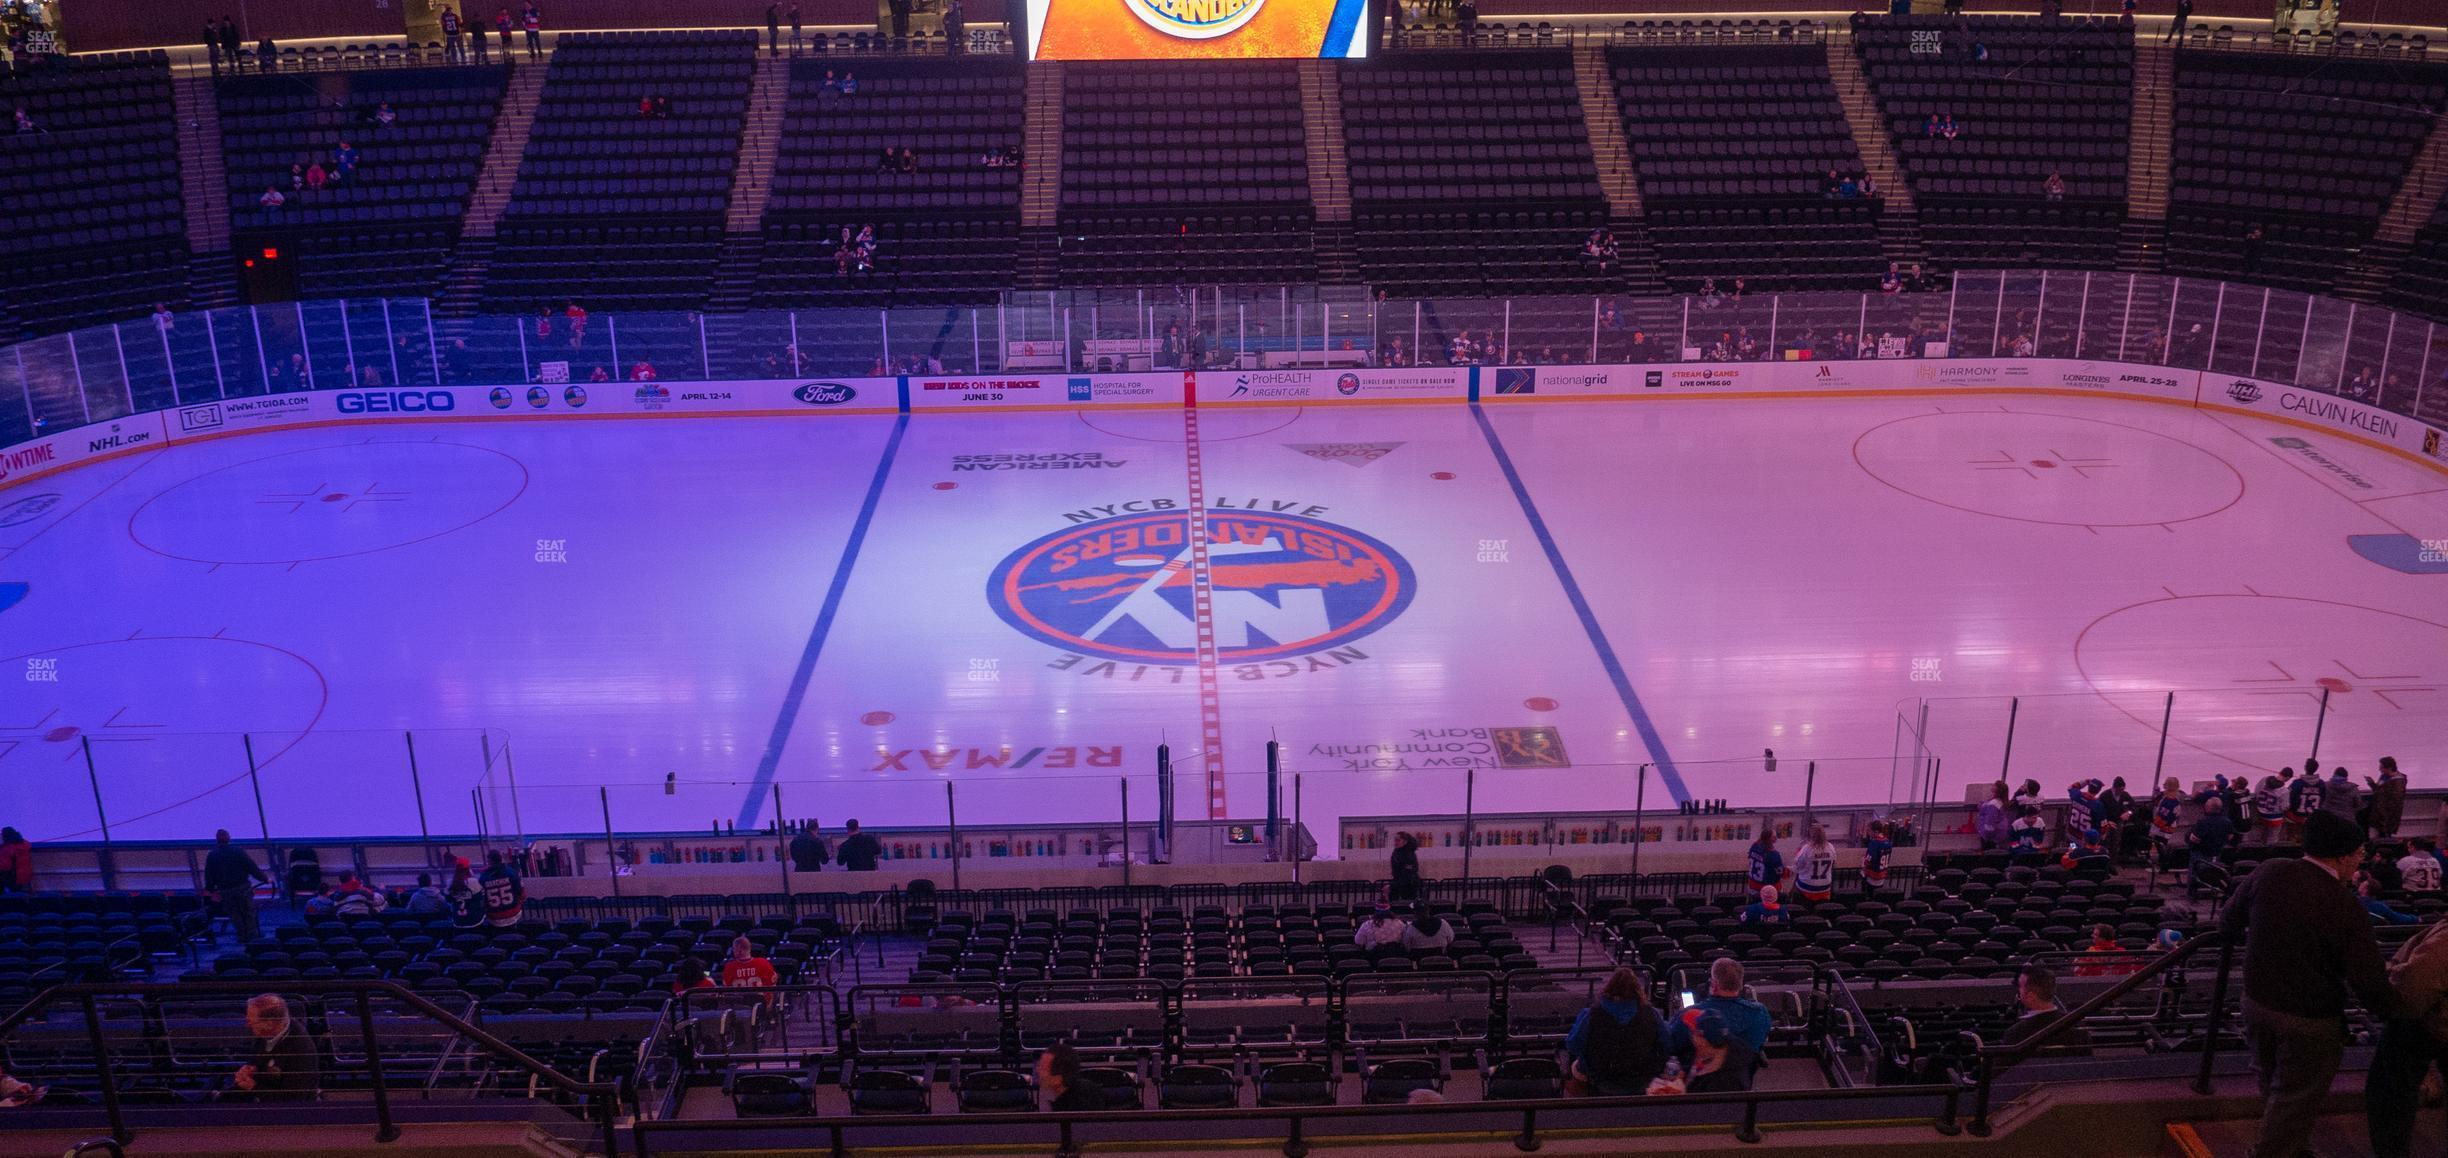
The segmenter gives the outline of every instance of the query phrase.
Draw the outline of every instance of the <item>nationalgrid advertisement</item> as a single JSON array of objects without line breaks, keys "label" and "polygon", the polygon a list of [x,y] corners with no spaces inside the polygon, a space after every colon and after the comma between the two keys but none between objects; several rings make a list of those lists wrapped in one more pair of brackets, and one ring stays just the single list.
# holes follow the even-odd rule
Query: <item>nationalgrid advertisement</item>
[{"label": "nationalgrid advertisement", "polygon": [[1367,0],[1028,0],[1029,56],[1036,60],[1095,60],[1255,58],[1359,58],[1366,55]]}]

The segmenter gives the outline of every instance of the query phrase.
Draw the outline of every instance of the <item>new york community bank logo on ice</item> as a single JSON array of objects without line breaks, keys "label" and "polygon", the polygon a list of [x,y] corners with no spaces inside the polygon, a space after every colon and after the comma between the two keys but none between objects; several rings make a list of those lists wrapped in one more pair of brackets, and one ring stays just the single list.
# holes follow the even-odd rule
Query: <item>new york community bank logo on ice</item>
[{"label": "new york community bank logo on ice", "polygon": [[[1417,581],[1408,562],[1372,536],[1316,518],[1322,508],[1297,502],[1219,498],[1206,514],[1209,609],[1218,661],[1250,680],[1349,663],[1366,655],[1348,646],[1397,618],[1413,597]],[[988,599],[996,614],[1018,631],[1077,656],[1053,666],[1071,670],[1086,660],[1108,661],[1081,672],[1133,679],[1178,680],[1180,671],[1116,675],[1118,665],[1161,665],[1178,669],[1199,660],[1189,514],[1170,499],[1151,499],[1071,513],[1073,524],[1012,551],[991,573]]]}]

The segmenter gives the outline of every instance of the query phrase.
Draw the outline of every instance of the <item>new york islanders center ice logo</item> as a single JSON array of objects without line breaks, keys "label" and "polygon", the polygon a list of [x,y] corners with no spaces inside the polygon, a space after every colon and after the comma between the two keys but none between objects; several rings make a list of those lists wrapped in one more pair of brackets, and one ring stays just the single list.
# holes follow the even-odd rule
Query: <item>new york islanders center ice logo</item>
[{"label": "new york islanders center ice logo", "polygon": [[[1021,632],[1064,650],[1135,663],[1188,664],[1198,661],[1189,515],[1184,511],[1119,516],[1066,528],[1021,547],[995,567],[987,595],[996,613]],[[1410,565],[1383,543],[1349,529],[1304,516],[1238,511],[1207,512],[1210,607],[1219,661],[1233,663],[1307,654],[1355,641],[1394,620],[1409,603],[1416,585]]]}]

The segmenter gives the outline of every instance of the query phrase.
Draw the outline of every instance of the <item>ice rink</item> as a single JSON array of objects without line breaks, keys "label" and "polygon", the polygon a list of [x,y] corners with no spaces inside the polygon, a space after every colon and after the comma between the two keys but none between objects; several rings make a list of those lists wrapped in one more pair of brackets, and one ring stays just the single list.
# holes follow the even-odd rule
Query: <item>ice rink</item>
[{"label": "ice rink", "polygon": [[1336,815],[1460,812],[1469,767],[1480,812],[1621,808],[1682,797],[1872,803],[1900,795],[1904,722],[1923,718],[1950,797],[2007,766],[2056,790],[2079,774],[2147,779],[2157,762],[2188,780],[2295,764],[2312,750],[2360,775],[2395,754],[2420,786],[2448,784],[2448,568],[2422,542],[2448,540],[2448,476],[2337,436],[2260,419],[2124,400],[2004,395],[1554,403],[1071,413],[414,424],[294,430],[169,447],[0,491],[0,816],[38,841],[98,836],[97,801],[118,840],[255,831],[258,787],[275,836],[419,832],[471,832],[480,780],[496,827],[563,832],[661,830],[770,819],[777,783],[788,815],[886,825],[941,820],[949,780],[964,823],[1113,817],[1124,776],[1144,816],[1159,742],[1172,745],[1183,815],[1261,815],[1266,741],[1302,776],[1304,818],[1323,835]]}]

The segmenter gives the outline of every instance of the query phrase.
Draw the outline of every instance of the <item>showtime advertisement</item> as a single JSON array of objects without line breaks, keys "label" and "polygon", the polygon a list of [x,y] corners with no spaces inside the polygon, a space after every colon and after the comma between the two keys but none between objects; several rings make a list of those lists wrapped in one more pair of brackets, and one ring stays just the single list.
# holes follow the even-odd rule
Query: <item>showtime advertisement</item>
[{"label": "showtime advertisement", "polygon": [[1092,60],[1260,58],[1359,58],[1366,55],[1367,0],[1027,0],[1028,54],[1032,60]]},{"label": "showtime advertisement", "polygon": [[154,411],[87,425],[0,449],[0,487],[47,475],[87,461],[156,448],[166,443],[162,412]]}]

